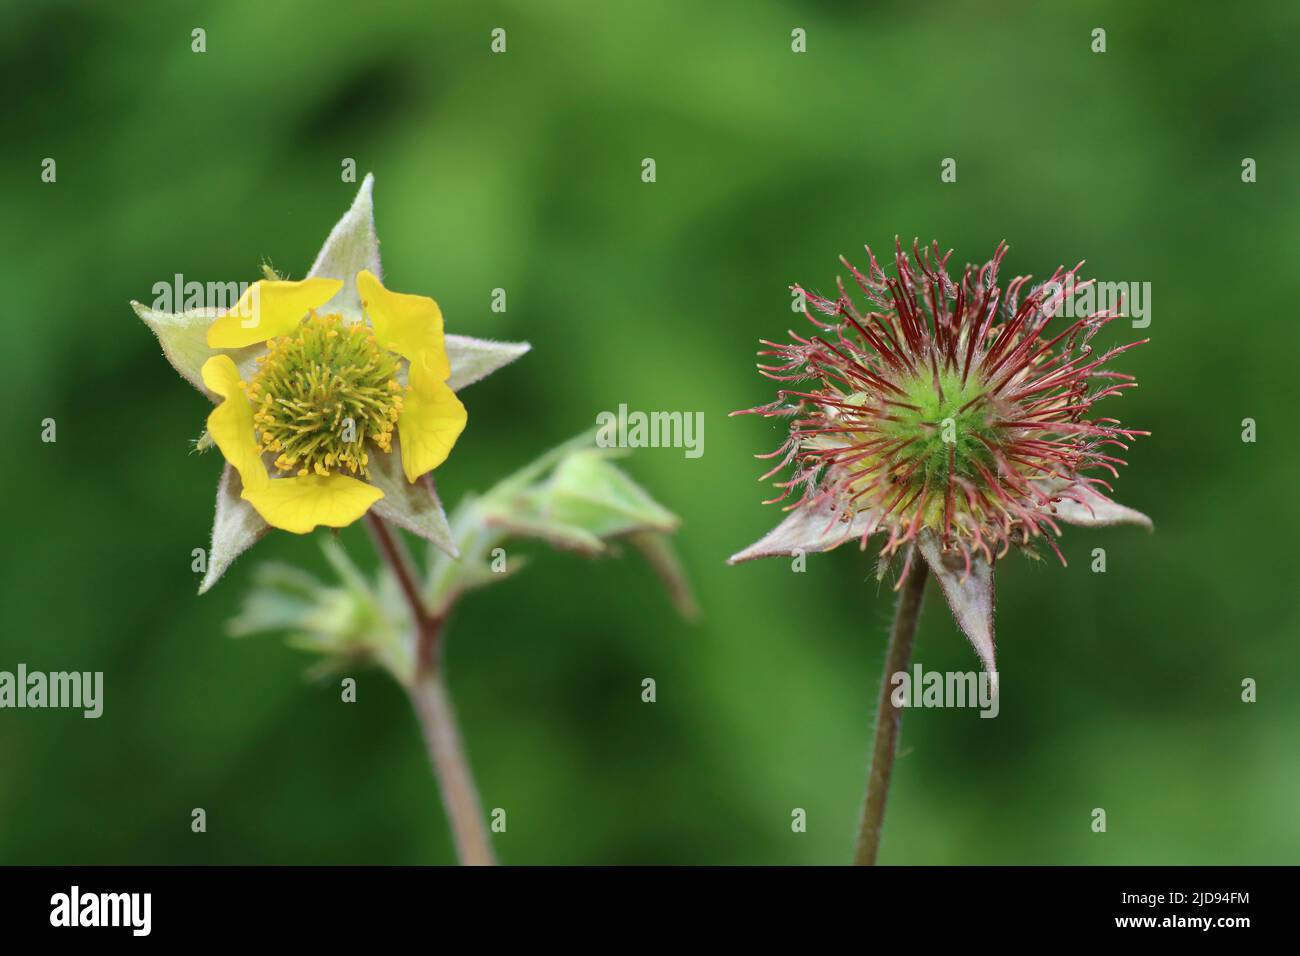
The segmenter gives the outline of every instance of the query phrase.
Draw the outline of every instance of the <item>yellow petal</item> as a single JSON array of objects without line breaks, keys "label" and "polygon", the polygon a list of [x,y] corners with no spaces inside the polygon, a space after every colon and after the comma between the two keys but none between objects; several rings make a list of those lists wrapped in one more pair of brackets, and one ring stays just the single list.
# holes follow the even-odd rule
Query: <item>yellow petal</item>
[{"label": "yellow petal", "polygon": [[270,526],[298,534],[305,534],[319,525],[342,527],[349,525],[363,516],[373,503],[383,497],[383,493],[375,487],[357,479],[336,473],[327,476],[311,475],[270,480],[257,490],[244,489],[243,495]]},{"label": "yellow petal", "polygon": [[215,320],[208,330],[206,343],[213,348],[239,348],[264,342],[271,338],[291,332],[308,312],[325,304],[336,294],[343,284],[340,280],[324,278],[311,278],[298,281],[261,280],[250,285],[234,306]]},{"label": "yellow petal", "polygon": [[270,481],[254,435],[253,409],[243,389],[239,373],[232,359],[227,355],[221,354],[208,359],[201,368],[201,376],[208,390],[226,399],[208,415],[207,425],[208,432],[228,462],[238,471],[245,490],[261,488]]},{"label": "yellow petal", "polygon": [[467,411],[453,391],[438,375],[438,371],[427,356],[419,356],[410,363],[408,390],[403,394],[403,405],[397,424],[403,469],[408,481],[413,483],[422,475],[439,466],[448,456],[467,422]]},{"label": "yellow petal", "polygon": [[357,286],[362,302],[380,345],[412,361],[422,355],[427,356],[438,381],[446,381],[450,375],[450,365],[446,354],[443,317],[437,303],[429,297],[391,292],[367,269],[357,274]]}]

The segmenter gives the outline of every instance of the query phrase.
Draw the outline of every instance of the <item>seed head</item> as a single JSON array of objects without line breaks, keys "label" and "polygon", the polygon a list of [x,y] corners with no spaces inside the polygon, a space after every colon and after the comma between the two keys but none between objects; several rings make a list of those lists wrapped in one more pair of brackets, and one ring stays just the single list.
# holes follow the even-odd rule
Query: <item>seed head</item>
[{"label": "seed head", "polygon": [[1097,352],[1090,343],[1099,329],[1120,314],[1109,309],[1051,327],[1066,294],[1087,286],[1062,267],[1020,299],[1030,277],[1015,277],[1002,292],[997,271],[1008,246],[1000,243],[989,263],[966,267],[959,281],[951,279],[937,242],[922,251],[914,242],[910,259],[897,240],[893,276],[887,275],[869,249],[866,274],[841,259],[866,302],[855,306],[841,278],[835,299],[792,288],[806,299],[805,315],[819,330],[808,338],[791,332],[792,343],[763,342],[761,374],[784,384],[775,402],[738,413],[790,418],[789,436],[775,452],[759,457],[779,459],[764,480],[789,465],[795,470],[774,502],[802,492],[788,508],[811,508],[861,532],[862,544],[877,529],[888,536],[881,553],[886,560],[927,529],[945,549],[960,552],[969,571],[972,553],[991,563],[1015,545],[1027,546],[1042,538],[1056,553],[1057,505],[1065,501],[1090,505],[1094,488],[1112,489],[1096,472],[1117,476],[1115,453],[1141,432],[1122,427],[1116,419],[1091,417],[1093,403],[1136,386],[1132,377],[1106,368],[1111,360],[1140,341]]}]

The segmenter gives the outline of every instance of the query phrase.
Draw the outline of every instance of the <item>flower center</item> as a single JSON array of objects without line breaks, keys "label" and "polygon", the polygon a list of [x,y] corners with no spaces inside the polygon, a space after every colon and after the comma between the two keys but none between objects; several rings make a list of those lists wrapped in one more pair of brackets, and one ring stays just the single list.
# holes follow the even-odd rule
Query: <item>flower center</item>
[{"label": "flower center", "polygon": [[259,369],[245,388],[255,408],[254,418],[262,450],[276,454],[275,467],[283,473],[330,475],[335,468],[369,477],[367,439],[385,453],[390,451],[393,430],[402,407],[401,386],[397,380],[399,358],[376,344],[373,330],[362,324],[346,325],[338,315],[318,316],[313,312],[293,334],[268,342],[269,351],[258,359]]},{"label": "flower center", "polygon": [[991,411],[983,383],[971,375],[963,386],[959,372],[947,370],[940,374],[937,389],[932,377],[920,377],[902,384],[907,397],[900,400],[903,404],[890,409],[890,417],[881,423],[881,432],[911,442],[899,449],[894,473],[900,479],[910,471],[910,481],[920,485],[929,479],[932,485],[945,486],[950,471],[957,476],[976,478],[977,465],[993,466],[990,444],[997,441],[996,429],[989,424]]},{"label": "flower center", "polygon": [[881,406],[862,392],[852,404],[864,403],[863,422],[870,422],[871,451],[853,456],[844,466],[852,477],[850,493],[876,490],[869,498],[877,503],[922,506],[922,520],[931,525],[940,520],[950,479],[982,485],[984,475],[998,472],[996,449],[1000,444],[995,412],[983,383],[972,373],[963,384],[961,373],[944,369],[936,378],[924,374],[897,382],[903,392]]}]

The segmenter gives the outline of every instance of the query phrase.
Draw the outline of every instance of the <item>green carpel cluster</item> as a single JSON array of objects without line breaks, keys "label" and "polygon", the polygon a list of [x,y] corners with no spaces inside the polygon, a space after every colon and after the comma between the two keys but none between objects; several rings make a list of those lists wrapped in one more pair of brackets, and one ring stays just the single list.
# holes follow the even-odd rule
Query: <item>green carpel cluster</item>
[{"label": "green carpel cluster", "polygon": [[283,473],[330,475],[336,468],[369,477],[366,441],[372,441],[382,452],[390,452],[393,431],[402,408],[402,389],[398,380],[399,358],[376,343],[373,330],[361,323],[348,325],[337,315],[320,316],[312,313],[293,334],[268,342],[268,352],[258,359],[259,369],[245,388],[254,407],[254,419],[262,451],[276,454],[275,466]]}]

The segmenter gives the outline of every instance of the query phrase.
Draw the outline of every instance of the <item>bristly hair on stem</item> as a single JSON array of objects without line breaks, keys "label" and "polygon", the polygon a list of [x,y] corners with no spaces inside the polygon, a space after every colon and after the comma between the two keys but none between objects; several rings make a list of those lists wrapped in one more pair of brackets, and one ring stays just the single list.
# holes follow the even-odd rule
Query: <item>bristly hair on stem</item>
[{"label": "bristly hair on stem", "polygon": [[854,865],[875,865],[881,841],[884,816],[897,748],[902,716],[901,710],[893,701],[893,675],[907,671],[911,658],[928,572],[925,561],[917,561],[911,567],[902,586],[887,647],[886,657],[878,699],[874,739],[867,784],[854,854]]}]

